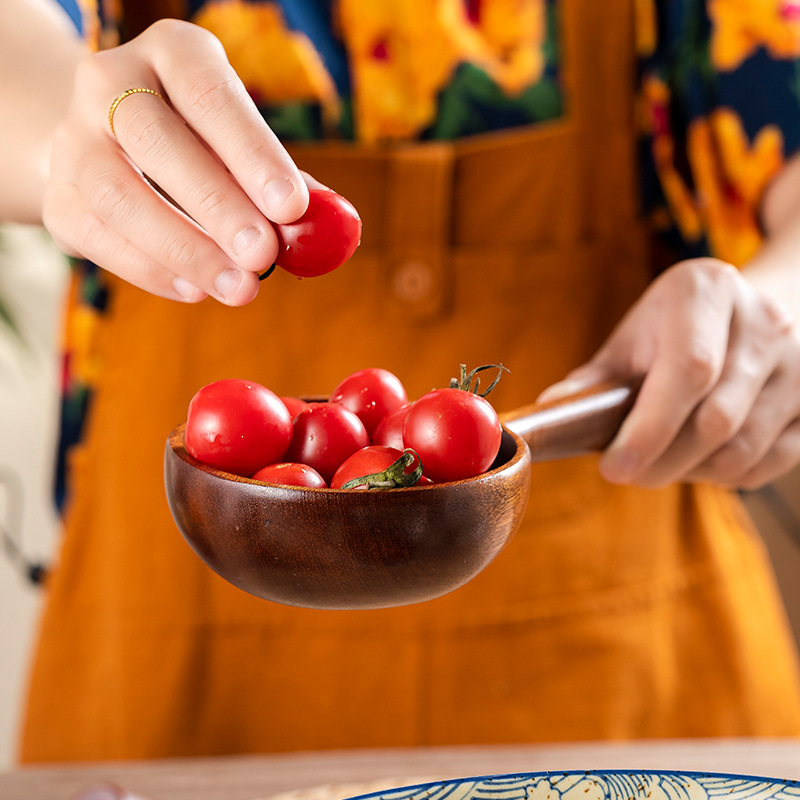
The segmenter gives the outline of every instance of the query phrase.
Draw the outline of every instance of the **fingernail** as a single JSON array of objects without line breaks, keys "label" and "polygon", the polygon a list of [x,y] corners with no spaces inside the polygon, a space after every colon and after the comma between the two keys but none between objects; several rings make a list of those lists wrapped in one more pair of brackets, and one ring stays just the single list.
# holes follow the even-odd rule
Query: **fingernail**
[{"label": "fingernail", "polygon": [[273,210],[279,209],[291,196],[295,192],[295,187],[293,183],[287,179],[275,179],[268,182],[264,191],[264,200],[268,209]]},{"label": "fingernail", "polygon": [[233,269],[226,269],[218,275],[215,281],[215,288],[219,297],[226,299],[232,296],[238,288],[242,279],[242,274],[239,270]]},{"label": "fingernail", "polygon": [[239,257],[245,256],[255,249],[263,237],[262,231],[255,227],[249,227],[242,230],[236,235],[233,244],[234,254]]},{"label": "fingernail", "polygon": [[638,454],[630,449],[620,447],[609,449],[603,456],[600,463],[601,472],[604,478],[612,483],[628,483],[635,475],[639,466],[639,459]]},{"label": "fingernail", "polygon": [[200,289],[183,278],[179,277],[173,278],[173,287],[180,296],[186,300],[193,300],[200,299],[200,295],[204,293]]}]

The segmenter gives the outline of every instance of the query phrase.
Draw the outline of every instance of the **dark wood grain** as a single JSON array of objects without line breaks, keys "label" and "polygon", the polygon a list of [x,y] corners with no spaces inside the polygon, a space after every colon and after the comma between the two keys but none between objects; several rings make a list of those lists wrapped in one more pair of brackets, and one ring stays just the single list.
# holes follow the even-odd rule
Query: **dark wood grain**
[{"label": "dark wood grain", "polygon": [[434,485],[382,491],[348,491],[325,489],[304,489],[264,484],[217,470],[195,460],[185,449],[183,424],[170,434],[165,451],[165,483],[169,506],[180,532],[203,561],[225,580],[256,596],[279,603],[313,608],[346,609],[382,608],[425,601],[453,591],[473,578],[491,562],[518,529],[528,501],[531,460],[563,458],[602,448],[610,441],[636,397],[637,382],[603,385],[563,400],[529,406],[507,416],[499,455],[491,471],[470,479]]},{"label": "dark wood grain", "polygon": [[168,503],[178,527],[195,552],[219,575],[250,594],[285,604],[316,608],[354,609],[387,607],[424,601],[452,591],[467,582],[490,563],[517,529],[527,502],[530,478],[528,449],[521,440],[505,432],[498,467],[476,478],[444,484],[391,490],[353,491],[296,488],[264,484],[217,471],[195,460],[184,447],[184,425],[171,433],[165,450],[165,480]]}]

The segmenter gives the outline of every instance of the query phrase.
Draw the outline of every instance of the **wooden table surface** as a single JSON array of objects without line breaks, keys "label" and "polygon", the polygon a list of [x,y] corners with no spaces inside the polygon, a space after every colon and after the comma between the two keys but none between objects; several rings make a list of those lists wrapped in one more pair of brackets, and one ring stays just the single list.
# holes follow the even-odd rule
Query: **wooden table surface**
[{"label": "wooden table surface", "polygon": [[66,800],[75,791],[97,782],[112,781],[141,796],[158,800],[255,800],[290,791],[295,797],[281,800],[315,800],[314,795],[299,790],[334,784],[332,791],[342,797],[391,785],[416,783],[420,781],[491,774],[574,769],[675,769],[800,779],[800,740],[729,740],[690,740],[554,745],[527,745],[312,752],[274,755],[26,767],[0,774],[0,800]]}]

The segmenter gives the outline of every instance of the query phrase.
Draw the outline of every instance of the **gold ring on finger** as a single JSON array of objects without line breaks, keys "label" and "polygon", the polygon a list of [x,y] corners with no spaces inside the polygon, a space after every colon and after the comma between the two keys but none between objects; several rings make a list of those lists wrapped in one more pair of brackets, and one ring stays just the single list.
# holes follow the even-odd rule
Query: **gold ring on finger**
[{"label": "gold ring on finger", "polygon": [[132,95],[140,93],[150,94],[163,100],[163,96],[157,91],[150,88],[140,87],[129,89],[117,96],[110,106],[108,114],[108,122],[112,133],[116,139],[114,124],[114,115],[119,105],[123,100]]}]

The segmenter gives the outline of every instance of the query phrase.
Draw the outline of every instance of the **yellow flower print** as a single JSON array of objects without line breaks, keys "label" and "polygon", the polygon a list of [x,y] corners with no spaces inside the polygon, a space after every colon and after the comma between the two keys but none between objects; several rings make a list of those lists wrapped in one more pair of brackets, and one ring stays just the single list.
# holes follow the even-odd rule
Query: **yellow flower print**
[{"label": "yellow flower print", "polygon": [[473,15],[462,0],[383,0],[379,3],[364,3],[359,0],[338,0],[337,11],[340,29],[345,39],[350,58],[356,126],[359,138],[367,142],[413,137],[435,120],[439,92],[446,87],[459,64],[469,61],[484,70],[509,94],[518,93],[538,81],[544,68],[543,46],[546,35],[545,0],[472,0]]},{"label": "yellow flower print", "polygon": [[521,92],[541,77],[545,64],[543,47],[546,37],[546,9],[544,0],[473,0],[471,16],[463,13],[464,1],[442,3],[442,10],[449,20],[453,34],[465,55],[486,70],[509,95]]},{"label": "yellow flower print", "polygon": [[319,101],[326,113],[334,118],[338,115],[339,106],[334,84],[315,48],[305,35],[288,29],[279,7],[273,2],[252,3],[241,0],[216,0],[206,4],[194,19],[196,23],[215,33],[227,51],[228,58],[247,88],[257,100],[272,103],[306,101]]},{"label": "yellow flower print", "polygon": [[647,57],[653,54],[656,48],[658,31],[657,24],[656,0],[635,0],[634,10],[635,14],[635,30],[637,54],[641,57]]},{"label": "yellow flower print", "polygon": [[669,88],[657,78],[651,77],[644,81],[643,104],[643,119],[645,130],[651,137],[656,170],[673,219],[685,240],[698,242],[704,232],[713,255],[739,267],[754,255],[762,240],[758,219],[760,204],[764,190],[783,165],[783,136],[775,125],[764,126],[750,143],[739,116],[730,109],[722,108],[692,122],[688,130],[687,154],[693,187],[689,186],[684,176],[676,167],[675,149],[668,118]]},{"label": "yellow flower print", "polygon": [[800,3],[796,0],[709,0],[708,6],[709,16],[712,23],[711,58],[713,65],[722,70],[734,70],[760,47],[765,47],[773,57],[784,59],[800,58]]},{"label": "yellow flower print", "polygon": [[698,241],[702,235],[702,221],[693,195],[682,176],[676,168],[674,139],[669,124],[669,104],[670,96],[668,86],[656,77],[650,76],[643,80],[642,107],[642,121],[644,131],[652,137],[652,147],[654,160],[660,183],[676,224],[682,235],[687,241],[694,242]]},{"label": "yellow flower print", "polygon": [[710,246],[716,256],[735,265],[741,265],[754,255],[763,239],[757,219],[763,192],[768,184],[781,168],[783,161],[783,139],[781,131],[774,125],[764,126],[750,144],[737,113],[723,107],[713,112],[707,120],[699,119],[690,126],[688,140],[688,156],[693,173],[699,210],[703,218]]}]

